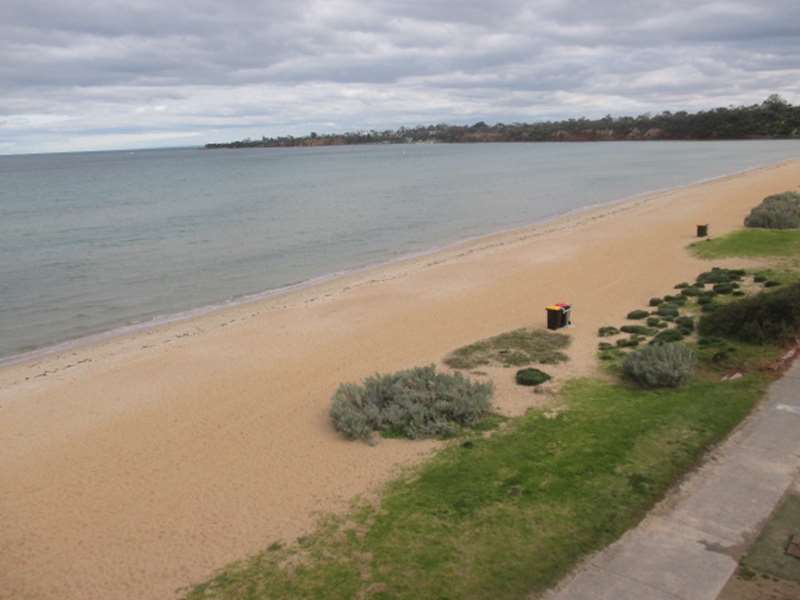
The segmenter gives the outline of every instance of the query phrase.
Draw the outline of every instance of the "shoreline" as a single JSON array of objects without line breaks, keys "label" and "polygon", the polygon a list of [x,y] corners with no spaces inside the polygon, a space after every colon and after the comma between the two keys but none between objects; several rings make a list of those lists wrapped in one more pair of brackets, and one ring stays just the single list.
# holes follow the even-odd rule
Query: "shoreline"
[{"label": "shoreline", "polygon": [[179,324],[252,304],[256,304],[323,286],[337,280],[366,274],[407,262],[423,259],[457,250],[463,246],[466,251],[473,245],[480,245],[493,239],[519,235],[523,237],[534,234],[536,230],[561,221],[588,215],[632,203],[646,202],[659,196],[684,189],[744,175],[765,169],[776,168],[800,160],[799,158],[764,164],[721,175],[700,179],[681,185],[655,189],[601,203],[592,204],[525,224],[464,238],[416,252],[402,254],[396,257],[359,266],[340,270],[257,292],[166,315],[158,315],[148,319],[118,326],[75,338],[65,340],[23,352],[0,357],[0,369],[30,362],[45,360],[49,357],[107,343],[124,336],[150,332],[170,325]]},{"label": "shoreline", "polygon": [[[9,491],[0,496],[0,539],[7,550],[0,554],[0,597],[160,600],[204,579],[230,562],[254,554],[277,540],[292,540],[311,531],[318,515],[346,510],[354,497],[374,494],[401,471],[429,457],[442,443],[388,439],[373,447],[343,439],[330,427],[328,402],[337,385],[372,374],[439,362],[449,351],[479,339],[523,326],[542,326],[546,304],[567,300],[575,306],[570,361],[551,370],[557,381],[598,372],[596,327],[617,322],[630,310],[665,292],[664,285],[693,277],[709,265],[685,252],[697,223],[711,222],[712,236],[740,227],[743,216],[766,195],[800,187],[800,159],[763,167],[639,199],[460,244],[425,257],[400,261],[257,302],[236,306],[43,358],[0,368],[0,488]],[[513,370],[499,373],[494,407],[505,414],[519,414],[548,400],[513,384]],[[745,260],[719,261],[721,266],[749,266]]]}]

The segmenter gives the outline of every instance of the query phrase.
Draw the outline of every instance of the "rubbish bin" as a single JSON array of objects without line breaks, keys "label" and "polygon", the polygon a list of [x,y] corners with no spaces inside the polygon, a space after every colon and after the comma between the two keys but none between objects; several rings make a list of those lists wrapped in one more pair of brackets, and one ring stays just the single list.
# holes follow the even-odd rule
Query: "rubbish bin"
[{"label": "rubbish bin", "polygon": [[559,303],[554,306],[559,306],[562,310],[562,314],[561,327],[569,327],[572,325],[571,316],[571,305],[564,303]]},{"label": "rubbish bin", "polygon": [[563,312],[562,307],[555,305],[550,306],[546,307],[547,315],[547,328],[551,330],[555,330],[562,327]]},{"label": "rubbish bin", "polygon": [[697,237],[706,237],[708,234],[708,229],[709,225],[708,224],[705,224],[701,225],[697,225]]}]

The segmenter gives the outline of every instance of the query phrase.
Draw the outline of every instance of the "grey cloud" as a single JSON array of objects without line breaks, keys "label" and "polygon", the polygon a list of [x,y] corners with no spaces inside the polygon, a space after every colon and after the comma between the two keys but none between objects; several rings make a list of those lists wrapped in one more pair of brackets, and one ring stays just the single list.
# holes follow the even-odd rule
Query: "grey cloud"
[{"label": "grey cloud", "polygon": [[761,100],[774,91],[796,102],[800,97],[800,4],[793,0],[638,1],[560,0],[523,1],[319,0],[278,1],[74,0],[3,0],[0,11],[0,152],[40,151],[226,140],[235,135],[256,135],[419,124],[430,121],[527,120],[638,111],[691,109]]}]

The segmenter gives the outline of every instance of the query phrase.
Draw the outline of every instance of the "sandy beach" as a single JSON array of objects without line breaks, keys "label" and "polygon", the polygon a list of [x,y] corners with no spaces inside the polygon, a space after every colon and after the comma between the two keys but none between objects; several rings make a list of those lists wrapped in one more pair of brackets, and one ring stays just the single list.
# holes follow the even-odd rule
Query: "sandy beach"
[{"label": "sandy beach", "polygon": [[[351,274],[296,291],[0,368],[0,599],[159,599],[175,597],[181,588],[203,580],[225,564],[255,552],[278,540],[292,540],[310,529],[318,513],[344,510],[355,495],[375,493],[388,478],[432,453],[441,442],[383,441],[375,447],[342,439],[328,422],[329,397],[341,381],[356,381],[369,374],[437,362],[458,346],[520,326],[543,326],[545,305],[562,300],[575,304],[570,362],[555,371],[558,378],[596,373],[596,327],[619,323],[627,312],[708,266],[685,252],[698,223],[710,223],[712,236],[739,227],[745,214],[766,195],[800,187],[800,161],[793,161],[575,214],[545,223],[460,244],[442,251]],[[519,414],[542,399],[511,384],[512,370],[500,373],[496,402],[501,412]],[[751,264],[739,259],[729,265]]]}]

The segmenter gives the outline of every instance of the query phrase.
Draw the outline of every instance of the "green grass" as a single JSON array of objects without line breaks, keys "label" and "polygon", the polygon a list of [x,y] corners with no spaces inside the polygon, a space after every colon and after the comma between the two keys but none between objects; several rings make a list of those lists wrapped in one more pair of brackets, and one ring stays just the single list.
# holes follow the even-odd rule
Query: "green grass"
[{"label": "green grass", "polygon": [[445,364],[456,369],[471,369],[486,365],[497,365],[505,367],[526,366],[534,363],[553,364],[565,361],[569,358],[562,352],[570,343],[569,336],[540,329],[531,329],[523,328],[482,340],[455,350],[444,359]]},{"label": "green grass", "polygon": [[786,257],[800,254],[800,229],[783,230],[753,229],[741,229],[723,236],[705,241],[696,242],[690,246],[693,253],[700,258],[713,259],[732,257]]},{"label": "green grass", "polygon": [[556,415],[536,412],[506,422],[506,426],[487,439],[479,435],[451,445],[420,467],[388,486],[378,507],[358,506],[346,517],[324,520],[315,534],[287,547],[274,545],[257,556],[228,567],[215,578],[189,592],[188,598],[244,598],[396,599],[522,598],[551,586],[589,552],[600,549],[635,525],[679,477],[692,468],[711,445],[721,440],[750,411],[769,383],[766,375],[751,374],[730,383],[717,383],[718,377],[697,378],[681,389],[645,391],[631,386],[586,379],[567,381],[561,393],[566,410]]},{"label": "green grass", "polygon": [[800,560],[784,553],[791,535],[800,532],[800,495],[788,495],[771,518],[755,543],[750,549],[742,562],[743,567],[752,572],[764,573],[784,579],[800,583]]}]

